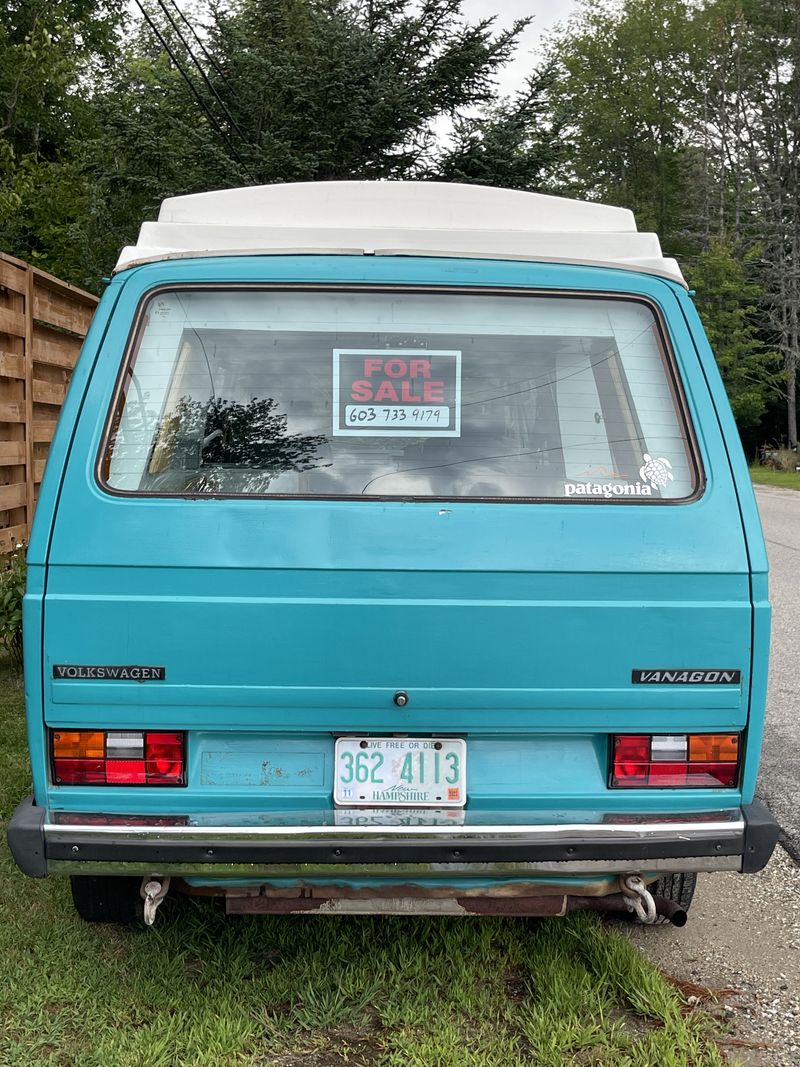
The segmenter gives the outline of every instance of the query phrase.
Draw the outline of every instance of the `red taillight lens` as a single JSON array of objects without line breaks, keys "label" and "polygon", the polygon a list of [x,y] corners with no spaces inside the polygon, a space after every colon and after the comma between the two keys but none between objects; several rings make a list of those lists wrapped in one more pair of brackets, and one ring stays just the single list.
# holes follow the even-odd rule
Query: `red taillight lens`
[{"label": "red taillight lens", "polygon": [[739,735],[721,735],[697,734],[693,735],[616,735],[613,740],[613,765],[610,783],[611,788],[705,788],[734,787],[738,779],[739,759]]},{"label": "red taillight lens", "polygon": [[137,759],[109,759],[105,761],[106,773],[106,784],[118,784],[135,785],[146,784],[145,761]]},{"label": "red taillight lens", "polygon": [[651,746],[651,737],[644,735],[621,735],[614,738],[614,778],[619,780],[614,784],[635,785],[642,785],[646,783],[650,760]]},{"label": "red taillight lens", "polygon": [[106,779],[104,761],[84,758],[54,758],[54,765],[55,780],[60,784],[105,784]]},{"label": "red taillight lens", "polygon": [[737,763],[724,762],[702,763],[691,763],[690,775],[692,780],[689,784],[698,787],[712,787],[723,786],[730,787],[735,786],[737,779],[738,767]]},{"label": "red taillight lens", "polygon": [[670,788],[686,787],[690,782],[686,762],[670,763],[652,764],[647,777],[646,785],[651,787]]},{"label": "red taillight lens", "polygon": [[181,779],[183,775],[183,734],[178,732],[148,732],[146,736],[145,749],[145,767],[148,784],[168,784]]},{"label": "red taillight lens", "polygon": [[51,735],[54,781],[58,784],[147,785],[185,785],[185,734],[181,732],[143,731],[54,731]]}]

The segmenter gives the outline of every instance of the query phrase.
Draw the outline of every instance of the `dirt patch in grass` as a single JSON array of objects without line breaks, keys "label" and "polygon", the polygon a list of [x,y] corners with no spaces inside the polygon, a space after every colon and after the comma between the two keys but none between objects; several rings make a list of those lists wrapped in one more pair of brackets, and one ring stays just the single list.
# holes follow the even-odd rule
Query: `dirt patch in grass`
[{"label": "dirt patch in grass", "polygon": [[270,1061],[277,1067],[372,1067],[380,1061],[385,1051],[383,1044],[379,1042],[374,1034],[353,1028],[341,1028],[321,1033],[317,1042],[313,1045]]},{"label": "dirt patch in grass", "polygon": [[511,1003],[520,1003],[530,997],[532,992],[529,984],[530,980],[529,974],[520,968],[511,966],[506,968],[503,979],[504,983],[506,996]]}]

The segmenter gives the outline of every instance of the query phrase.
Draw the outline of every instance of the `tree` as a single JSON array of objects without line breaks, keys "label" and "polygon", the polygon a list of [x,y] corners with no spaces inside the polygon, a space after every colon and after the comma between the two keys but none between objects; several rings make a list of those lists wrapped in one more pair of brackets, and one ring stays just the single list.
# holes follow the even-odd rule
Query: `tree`
[{"label": "tree", "polygon": [[629,0],[621,5],[585,2],[576,17],[551,42],[548,56],[556,71],[551,90],[551,108],[563,132],[569,166],[563,177],[564,190],[632,208],[641,228],[656,230],[674,251],[687,251],[685,227],[691,193],[687,155],[690,149],[688,131],[693,104],[691,88],[699,44],[694,33],[689,4],[684,0]]},{"label": "tree", "polygon": [[[632,208],[641,227],[656,229],[667,249],[682,256],[697,283],[701,306],[741,428],[752,431],[778,389],[785,396],[788,443],[797,445],[796,377],[800,354],[800,6],[793,0],[625,0],[615,5],[585,3],[579,14],[553,41],[549,53],[556,69],[550,110],[560,117],[569,165],[563,188]],[[784,373],[777,375],[771,352],[779,351]]]},{"label": "tree", "polygon": [[554,65],[550,61],[531,75],[524,90],[513,99],[500,102],[484,116],[458,116],[455,121],[451,146],[439,156],[434,169],[436,176],[445,181],[472,182],[509,188],[538,189],[549,186],[565,159],[561,128],[558,117],[552,114],[547,102],[555,77]]},{"label": "tree", "polygon": [[721,161],[718,180],[721,226],[724,222],[725,202],[733,202],[735,226],[740,238],[761,249],[759,261],[752,260],[765,292],[765,321],[761,329],[774,337],[785,367],[786,435],[790,447],[798,447],[796,385],[800,353],[800,6],[793,0],[707,0],[699,18],[718,44],[715,76],[707,81],[707,129]]},{"label": "tree", "polygon": [[745,436],[757,430],[771,398],[784,393],[779,354],[765,344],[760,333],[760,318],[763,314],[764,290],[748,275],[759,250],[744,255],[730,239],[713,238],[707,250],[697,257],[688,276],[697,291],[697,306],[719,366],[740,432]]},{"label": "tree", "polygon": [[9,0],[0,11],[0,128],[6,159],[22,159],[29,156],[43,160],[55,160],[79,127],[87,105],[81,90],[81,78],[90,67],[95,74],[116,51],[116,31],[122,19],[115,5],[99,0]]},{"label": "tree", "polygon": [[418,7],[399,0],[374,0],[366,4],[345,0],[242,0],[226,14],[219,12],[211,29],[211,62],[208,76],[229,113],[225,128],[256,182],[407,177],[427,168],[437,146],[437,122],[491,102],[495,97],[494,74],[510,57],[524,21],[495,33],[490,19],[468,24],[460,14],[461,0],[424,0]]},{"label": "tree", "polygon": [[[65,50],[56,80],[43,69],[31,77],[37,85],[51,78],[56,110],[70,116],[51,151],[22,158],[16,150],[8,157],[9,191],[0,214],[0,240],[3,246],[89,288],[97,288],[99,276],[110,271],[120,245],[133,241],[141,221],[154,215],[163,197],[202,190],[271,182],[360,178],[439,178],[506,183],[527,187],[544,180],[555,154],[553,133],[542,125],[541,94],[536,82],[515,100],[498,102],[495,75],[511,57],[524,20],[497,31],[491,19],[468,22],[457,0],[267,0],[234,0],[229,6],[200,6],[198,35],[170,4],[146,3],[147,20],[132,21],[127,39],[115,38],[107,21],[77,49],[81,28],[105,8],[100,0],[58,0],[50,7],[72,9],[71,36],[52,37],[52,48]],[[441,132],[448,125],[456,132],[444,147]],[[32,0],[33,5],[47,10],[46,0]],[[106,62],[109,46],[115,62]]]},{"label": "tree", "polygon": [[81,281],[76,257],[71,254],[72,243],[82,244],[75,225],[92,196],[73,157],[72,146],[85,137],[92,120],[92,109],[86,93],[87,86],[107,73],[117,46],[116,32],[123,19],[117,5],[99,0],[13,0],[0,9],[0,246]]}]

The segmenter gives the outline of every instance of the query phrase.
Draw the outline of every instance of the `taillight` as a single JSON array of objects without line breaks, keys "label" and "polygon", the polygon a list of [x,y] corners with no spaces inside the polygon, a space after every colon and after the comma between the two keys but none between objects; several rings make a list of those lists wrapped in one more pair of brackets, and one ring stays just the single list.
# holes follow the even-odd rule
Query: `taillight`
[{"label": "taillight", "polygon": [[179,786],[185,784],[185,734],[181,732],[151,731],[70,731],[58,730],[51,733],[54,781],[58,784],[147,785],[164,785]]},{"label": "taillight", "polygon": [[146,734],[145,757],[145,767],[148,784],[169,784],[177,779],[183,779],[183,761],[184,735],[179,732],[154,732]]},{"label": "taillight", "polygon": [[694,734],[690,735],[617,735],[613,737],[613,764],[610,785],[615,788],[707,788],[734,787],[738,778],[740,735],[722,734]]}]

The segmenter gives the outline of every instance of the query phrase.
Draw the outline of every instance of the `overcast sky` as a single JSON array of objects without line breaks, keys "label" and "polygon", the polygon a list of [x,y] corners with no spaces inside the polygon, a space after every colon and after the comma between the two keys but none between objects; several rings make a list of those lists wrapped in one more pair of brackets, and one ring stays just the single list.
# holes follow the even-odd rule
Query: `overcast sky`
[{"label": "overcast sky", "polygon": [[499,78],[500,90],[505,94],[511,93],[523,83],[534,62],[533,53],[542,34],[556,22],[566,19],[577,8],[577,0],[464,0],[462,10],[471,20],[497,15],[497,25],[508,26],[514,19],[533,16],[533,22],[520,40],[520,47],[516,56]]}]

